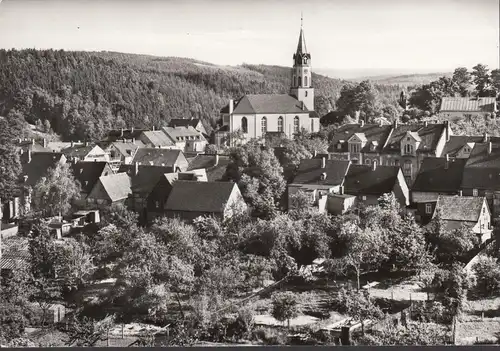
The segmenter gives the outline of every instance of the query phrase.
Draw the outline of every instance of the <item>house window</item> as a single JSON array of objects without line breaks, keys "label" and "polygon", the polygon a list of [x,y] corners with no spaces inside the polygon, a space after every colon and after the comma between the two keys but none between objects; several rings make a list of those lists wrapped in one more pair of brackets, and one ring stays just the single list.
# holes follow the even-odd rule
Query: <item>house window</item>
[{"label": "house window", "polygon": [[241,121],[241,128],[243,132],[244,133],[248,133],[248,121],[246,117],[243,117]]},{"label": "house window", "polygon": [[358,164],[358,159],[355,159],[355,158],[351,160],[352,162],[352,164]]},{"label": "house window", "polygon": [[370,159],[366,159],[365,162],[366,165],[370,165],[371,164],[371,160]]},{"label": "house window", "polygon": [[362,201],[366,201],[367,197],[366,199],[366,196],[363,195],[362,197]]},{"label": "house window", "polygon": [[283,132],[283,118],[281,115],[278,119],[278,132]]},{"label": "house window", "polygon": [[156,208],[159,208],[160,206],[159,201],[156,201],[155,204]]},{"label": "house window", "polygon": [[425,205],[425,213],[428,214],[432,214],[432,204],[428,203],[426,204]]},{"label": "house window", "polygon": [[412,154],[413,152],[413,145],[409,144],[405,144],[404,147],[404,153],[407,154]]},{"label": "house window", "polygon": [[294,121],[294,133],[298,133],[299,132],[300,122],[299,117],[297,116],[295,116]]},{"label": "house window", "polygon": [[406,160],[404,163],[403,172],[405,176],[410,176],[412,171],[412,164],[410,160]]},{"label": "house window", "polygon": [[360,151],[360,144],[356,143],[351,143],[350,146],[350,152],[353,153],[359,153]]},{"label": "house window", "polygon": [[267,119],[264,115],[264,117],[262,117],[261,122],[261,130],[262,134],[265,134],[267,131]]},{"label": "house window", "polygon": [[478,196],[478,189],[473,189],[473,196],[476,197]]},{"label": "house window", "polygon": [[396,166],[400,166],[400,161],[398,160],[394,160],[394,165]]}]

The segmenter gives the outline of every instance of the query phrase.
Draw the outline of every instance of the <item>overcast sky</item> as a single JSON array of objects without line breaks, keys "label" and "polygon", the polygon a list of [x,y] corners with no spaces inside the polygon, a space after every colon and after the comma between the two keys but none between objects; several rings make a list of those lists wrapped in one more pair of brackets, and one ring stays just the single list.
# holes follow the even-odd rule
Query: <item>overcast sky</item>
[{"label": "overcast sky", "polygon": [[307,46],[312,56],[312,63],[315,68],[354,69],[395,69],[421,71],[447,71],[459,66],[471,67],[480,62],[497,69],[499,58],[499,0],[251,0],[245,1],[227,0],[4,0],[0,4],[0,48],[48,48],[97,51],[104,50],[167,56],[189,57],[217,64],[263,63],[290,66],[298,38],[301,10],[304,15],[304,27]]}]

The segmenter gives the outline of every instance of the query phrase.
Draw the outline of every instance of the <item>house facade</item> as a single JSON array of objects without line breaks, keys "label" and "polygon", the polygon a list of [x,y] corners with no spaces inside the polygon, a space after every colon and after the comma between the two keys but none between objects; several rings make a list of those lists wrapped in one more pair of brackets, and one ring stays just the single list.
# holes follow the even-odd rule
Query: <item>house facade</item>
[{"label": "house facade", "polygon": [[76,145],[66,148],[61,151],[66,157],[70,161],[100,161],[109,162],[109,156],[100,146],[96,145],[91,145],[87,143],[81,145]]},{"label": "house facade", "polygon": [[190,125],[184,126],[166,127],[162,128],[163,133],[170,139],[173,145],[172,149],[173,148],[187,152],[204,152],[208,142],[202,133],[191,126]]}]

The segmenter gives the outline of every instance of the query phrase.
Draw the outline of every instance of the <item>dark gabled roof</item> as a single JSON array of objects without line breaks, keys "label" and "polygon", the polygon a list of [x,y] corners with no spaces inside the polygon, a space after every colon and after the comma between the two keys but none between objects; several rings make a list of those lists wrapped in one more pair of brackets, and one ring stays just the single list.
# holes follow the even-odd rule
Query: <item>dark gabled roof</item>
[{"label": "dark gabled roof", "polygon": [[138,174],[135,173],[135,164],[129,165],[123,165],[119,167],[118,173],[126,173],[131,179],[131,188],[134,193],[149,193],[154,187],[158,182],[161,177],[166,173],[170,173],[174,172],[171,166],[142,165],[138,165]]},{"label": "dark gabled roof", "polygon": [[184,138],[194,138],[190,140],[195,140],[202,141],[206,139],[203,134],[192,126],[188,125],[188,126],[164,127],[163,126],[162,130],[168,138],[174,142],[189,140]]},{"label": "dark gabled roof", "polygon": [[228,201],[233,190],[237,185],[231,182],[203,182],[183,181],[179,180],[175,182],[165,205],[165,210],[176,211],[195,212],[220,213],[224,211],[224,206]]},{"label": "dark gabled roof", "polygon": [[131,180],[129,176],[125,173],[119,173],[106,176],[101,176],[99,179],[104,189],[111,201],[113,202],[125,199],[132,193],[131,186]]},{"label": "dark gabled roof", "polygon": [[32,152],[51,152],[51,149],[44,147],[37,142],[33,142],[33,140],[16,140],[14,144],[16,147],[26,152],[29,150]]},{"label": "dark gabled roof", "polygon": [[145,131],[141,134],[146,137],[150,144],[151,144],[155,147],[159,147],[172,146],[176,144],[171,140],[171,139],[164,131],[160,130],[155,130],[157,131]]},{"label": "dark gabled roof", "polygon": [[[302,109],[302,102],[293,96],[288,94],[256,94],[252,95],[246,95],[237,100],[234,101],[234,109],[233,113],[238,114],[259,114],[263,113],[268,114],[307,113],[311,112],[304,105],[304,109]],[[221,109],[221,113],[229,113],[229,105],[227,105]]]},{"label": "dark gabled roof", "polygon": [[446,158],[436,158],[431,157],[427,158],[424,158],[412,187],[412,191],[431,192],[458,192],[460,189],[464,168],[467,161],[466,159],[450,159],[448,162],[448,168],[446,168]]},{"label": "dark gabled roof", "polygon": [[468,143],[475,143],[482,142],[484,138],[483,136],[467,136],[462,135],[458,136],[450,136],[450,140],[445,143],[442,154],[444,155],[448,154],[451,158],[452,157],[456,156],[459,151]]},{"label": "dark gabled roof", "polygon": [[172,127],[179,126],[191,126],[194,128],[196,128],[201,121],[200,119],[190,118],[183,119],[183,118],[177,119],[179,118],[175,119],[171,119],[168,126]]},{"label": "dark gabled roof", "polygon": [[398,175],[401,170],[399,166],[378,166],[373,171],[372,166],[364,165],[351,165],[346,175],[344,183],[345,193],[349,194],[372,195],[380,195],[392,192],[398,181]]},{"label": "dark gabled roof", "polygon": [[500,190],[500,144],[496,143],[492,143],[492,150],[491,154],[488,154],[488,143],[476,143],[466,163],[464,170],[461,187],[467,189],[481,189]]},{"label": "dark gabled roof", "polygon": [[[330,185],[334,186],[342,184],[350,164],[350,161],[340,160],[325,160],[325,168],[321,168],[322,159],[306,159],[301,161],[294,178],[291,184],[307,184]],[[326,173],[326,178],[322,179],[322,173]]]},{"label": "dark gabled roof", "polygon": [[25,185],[34,186],[41,178],[45,176],[50,168],[53,168],[60,162],[63,155],[62,153],[49,152],[31,153],[31,160],[32,161],[28,162],[28,153],[24,153],[21,157],[22,167],[22,172],[21,179],[23,176],[27,176],[26,182],[24,182]]},{"label": "dark gabled roof", "polygon": [[143,131],[147,131],[149,129],[139,129],[133,128],[135,129],[122,129],[110,130],[107,134],[105,140],[111,141],[115,141],[121,139],[138,139],[140,135]]},{"label": "dark gabled roof", "polygon": [[210,182],[215,181],[220,181],[224,175],[226,171],[227,166],[230,162],[229,156],[225,155],[218,155],[218,162],[215,166],[215,155],[210,155],[206,154],[204,155],[198,155],[192,159],[191,159],[187,170],[189,171],[199,169],[206,169],[208,181]]},{"label": "dark gabled roof", "polygon": [[488,147],[489,143],[482,143],[476,143],[470,154],[469,158],[467,160],[466,167],[487,168],[500,168],[500,143],[492,142],[491,145],[492,147],[491,154],[488,154]]},{"label": "dark gabled roof", "polygon": [[171,167],[175,164],[181,161],[185,160],[184,153],[180,150],[175,150],[156,148],[139,148],[135,154],[132,163],[139,162],[140,164],[147,165],[166,166]]},{"label": "dark gabled roof", "polygon": [[464,221],[476,222],[478,221],[484,204],[486,200],[485,197],[459,196],[447,196],[439,195],[436,206],[436,211],[439,211],[440,215],[443,220]]},{"label": "dark gabled roof", "polygon": [[[81,161],[71,165],[71,169],[76,180],[80,181],[82,191],[86,193],[90,193],[90,192],[98,181],[100,176],[112,174],[112,172],[107,162],[89,162]],[[108,174],[104,173],[108,172]]]},{"label": "dark gabled roof", "polygon": [[421,140],[419,147],[416,152],[430,152],[435,150],[440,137],[447,126],[444,124],[401,124],[394,128],[383,152],[400,152],[402,138],[406,136],[407,132],[417,133]]},{"label": "dark gabled roof", "polygon": [[67,157],[84,157],[88,155],[95,147],[99,147],[96,145],[75,145],[75,146],[63,149],[60,151]]},{"label": "dark gabled roof", "polygon": [[[364,135],[367,141],[361,152],[370,152],[372,143],[376,142],[375,152],[380,152],[382,149],[391,131],[392,125],[366,124],[362,126],[359,124],[345,124],[336,131],[331,142],[330,151],[335,152],[348,152],[348,145],[347,141],[355,134],[359,133]],[[340,150],[338,147],[340,144]]]},{"label": "dark gabled roof", "polygon": [[440,112],[450,112],[454,111],[465,112],[495,112],[496,97],[443,97],[441,103]]}]

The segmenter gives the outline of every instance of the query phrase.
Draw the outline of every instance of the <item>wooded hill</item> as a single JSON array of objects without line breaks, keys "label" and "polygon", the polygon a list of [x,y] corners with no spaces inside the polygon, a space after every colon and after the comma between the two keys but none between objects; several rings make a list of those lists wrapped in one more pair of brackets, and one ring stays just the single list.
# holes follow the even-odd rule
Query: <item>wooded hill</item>
[{"label": "wooded hill", "polygon": [[[219,110],[232,98],[237,98],[246,93],[288,93],[290,81],[290,69],[286,67],[244,64],[236,67],[215,65],[186,58],[160,57],[109,52],[74,52],[30,49],[26,50],[0,50],[0,115],[12,114],[22,116],[31,124],[50,122],[51,128],[65,140],[99,139],[107,129],[126,127],[148,127],[165,125],[172,118],[201,118],[209,132],[215,128],[219,119]],[[322,116],[335,106],[335,102],[345,81],[313,74],[317,112]],[[386,103],[394,104],[401,89],[397,86],[383,85],[376,88]]]}]

